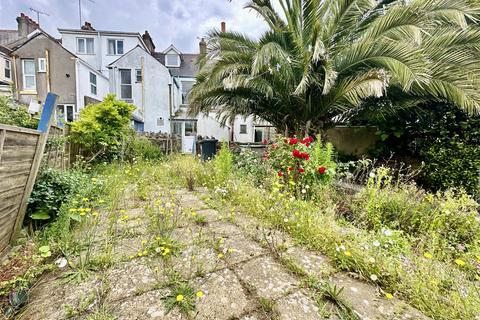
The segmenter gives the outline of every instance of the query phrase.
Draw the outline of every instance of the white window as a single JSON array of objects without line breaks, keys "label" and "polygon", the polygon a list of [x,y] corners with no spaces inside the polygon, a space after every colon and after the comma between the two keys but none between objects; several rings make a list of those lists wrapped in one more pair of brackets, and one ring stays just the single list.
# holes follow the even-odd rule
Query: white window
[{"label": "white window", "polygon": [[39,58],[38,61],[38,72],[46,72],[46,58]]},{"label": "white window", "polygon": [[94,54],[94,39],[92,38],[77,38],[77,53],[82,54]]},{"label": "white window", "polygon": [[181,82],[182,88],[182,104],[188,104],[188,95],[193,86],[195,82],[193,81],[183,81]]},{"label": "white window", "polygon": [[11,61],[6,59],[5,60],[5,71],[4,69],[5,78],[9,78],[10,80],[11,76]]},{"label": "white window", "polygon": [[179,67],[180,65],[180,61],[179,56],[178,54],[174,54],[168,53],[170,54],[166,54],[165,59],[165,65],[171,67]]},{"label": "white window", "polygon": [[124,44],[123,40],[113,39],[109,39],[108,42],[108,54],[111,55],[122,55],[124,52]]},{"label": "white window", "polygon": [[22,63],[23,85],[23,89],[26,90],[36,90],[36,85],[35,64],[35,60],[33,59],[22,59]]},{"label": "white window", "polygon": [[247,125],[245,124],[241,124],[240,127],[240,134],[247,134]]},{"label": "white window", "polygon": [[90,85],[91,93],[95,95],[97,95],[97,77],[95,73],[90,72]]},{"label": "white window", "polygon": [[142,70],[140,69],[136,69],[136,82],[142,82]]},{"label": "white window", "polygon": [[132,99],[132,83],[131,70],[129,69],[120,69],[120,87],[121,99]]},{"label": "white window", "polygon": [[56,116],[57,122],[63,123],[72,122],[74,119],[74,105],[65,105],[59,104],[58,106],[57,104]]}]

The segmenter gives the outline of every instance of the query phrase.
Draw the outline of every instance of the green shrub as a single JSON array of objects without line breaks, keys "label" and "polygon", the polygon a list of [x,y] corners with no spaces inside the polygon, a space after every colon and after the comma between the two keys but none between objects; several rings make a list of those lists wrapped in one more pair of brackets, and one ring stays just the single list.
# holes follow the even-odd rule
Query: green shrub
[{"label": "green shrub", "polygon": [[229,148],[227,143],[222,143],[222,146],[219,152],[212,161],[213,171],[214,175],[212,181],[216,187],[226,186],[225,185],[232,173],[233,165],[233,155]]},{"label": "green shrub", "polygon": [[0,97],[0,123],[10,125],[29,128],[36,129],[38,125],[38,120],[31,117],[31,116],[28,112],[26,107],[20,106],[14,107],[11,102],[7,97]]},{"label": "green shrub", "polygon": [[80,119],[71,124],[71,137],[72,141],[80,145],[88,154],[90,160],[95,159],[110,160],[116,158],[122,151],[122,146],[128,136],[133,130],[130,125],[130,119],[135,108],[136,107],[123,101],[116,100],[114,95],[110,94],[99,104],[89,105],[80,111]]},{"label": "green shrub", "polygon": [[36,181],[31,195],[29,199],[27,213],[28,219],[26,221],[32,220],[48,222],[55,219],[58,215],[61,205],[68,201],[72,195],[76,194],[78,190],[87,183],[87,175],[77,170],[61,171],[56,169],[48,168],[40,173]]},{"label": "green shrub", "polygon": [[160,147],[151,142],[148,138],[135,135],[137,134],[132,134],[127,143],[125,153],[125,160],[131,161],[134,159],[149,160],[153,160],[160,159],[163,155],[162,151],[161,151]]},{"label": "green shrub", "polygon": [[245,150],[240,153],[235,155],[234,156],[234,166],[238,173],[242,174],[252,181],[254,185],[259,186],[263,184],[266,179],[270,176],[271,172],[266,162],[262,160],[261,155],[257,152],[249,150]]},{"label": "green shrub", "polygon": [[[391,184],[391,177],[387,168],[382,167],[372,172],[365,188],[359,193],[351,206],[356,224],[370,229],[379,230],[384,227],[402,230],[418,239],[418,243],[424,246],[426,250],[436,250],[440,251],[439,255],[449,257],[466,252],[470,249],[477,250],[480,243],[480,222],[478,218],[479,204],[464,192],[456,193],[452,191],[438,192],[434,194],[422,191],[412,184]],[[463,248],[460,252],[458,248]]]}]

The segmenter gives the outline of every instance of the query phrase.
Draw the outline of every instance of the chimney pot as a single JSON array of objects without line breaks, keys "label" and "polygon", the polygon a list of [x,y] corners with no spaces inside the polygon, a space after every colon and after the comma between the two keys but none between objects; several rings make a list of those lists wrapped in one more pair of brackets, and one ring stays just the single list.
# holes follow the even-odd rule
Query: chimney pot
[{"label": "chimney pot", "polygon": [[222,21],[221,24],[221,32],[226,32],[226,22]]},{"label": "chimney pot", "polygon": [[207,49],[207,45],[204,39],[205,38],[201,38],[200,42],[199,43],[199,50],[200,54],[204,55],[205,54],[206,54]]}]

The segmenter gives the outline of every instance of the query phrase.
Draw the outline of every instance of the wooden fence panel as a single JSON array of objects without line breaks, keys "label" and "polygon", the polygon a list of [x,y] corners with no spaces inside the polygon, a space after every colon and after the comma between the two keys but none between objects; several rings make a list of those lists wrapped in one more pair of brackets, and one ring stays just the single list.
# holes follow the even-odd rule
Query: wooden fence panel
[{"label": "wooden fence panel", "polygon": [[38,151],[40,151],[42,142],[42,134],[35,130],[15,127],[0,124],[0,253],[3,252],[10,242],[17,224],[22,207],[25,207],[28,199],[24,196],[29,183],[33,183],[32,171],[35,161],[39,161],[38,156]]}]

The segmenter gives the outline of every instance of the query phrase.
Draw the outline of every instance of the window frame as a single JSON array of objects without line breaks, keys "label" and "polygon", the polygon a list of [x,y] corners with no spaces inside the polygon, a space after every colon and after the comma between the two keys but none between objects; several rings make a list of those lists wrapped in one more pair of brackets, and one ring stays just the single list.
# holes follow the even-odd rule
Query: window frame
[{"label": "window frame", "polygon": [[[120,39],[110,38],[108,39],[107,40],[107,54],[109,55],[116,56],[120,56],[124,54],[125,52],[124,43],[124,39]],[[114,43],[114,48],[113,46],[114,51],[112,54],[110,51],[110,41],[113,41]],[[118,42],[122,42],[122,52],[120,53],[118,53]]]},{"label": "window frame", "polygon": [[[248,134],[247,129],[247,125],[245,124],[240,124],[239,133],[242,134]],[[243,129],[245,130],[242,130]]]},{"label": "window frame", "polygon": [[[36,91],[36,71],[35,64],[36,66],[35,59],[22,59],[22,86],[23,90],[28,91]],[[25,71],[25,63],[28,62],[33,63],[33,67],[34,69],[33,74],[26,74]],[[27,77],[33,77],[33,86],[31,87],[27,87],[26,82]]]},{"label": "window frame", "polygon": [[[11,76],[11,61],[9,59],[5,59],[4,76],[5,78],[9,79],[13,78]],[[8,71],[8,75],[7,77],[7,73]],[[8,64],[8,69],[7,67]]]},{"label": "window frame", "polygon": [[[57,104],[55,111],[55,118],[58,122],[59,118],[59,111],[60,107],[62,110],[61,110],[63,114],[63,119],[64,123],[72,122],[75,121],[76,113],[76,109],[74,104]],[[68,108],[71,107],[72,115],[72,119],[70,122],[68,119]]]},{"label": "window frame", "polygon": [[[77,37],[76,40],[76,52],[77,54],[94,55],[95,53],[95,48],[94,44],[95,44],[94,38],[90,37]],[[92,52],[88,52],[88,49],[87,40],[91,40],[92,42]],[[83,52],[79,50],[79,43],[82,39],[84,47],[84,51]]]},{"label": "window frame", "polygon": [[141,83],[143,80],[143,74],[142,69],[135,69],[135,77],[136,83]]},{"label": "window frame", "polygon": [[[39,73],[43,73],[46,72],[46,58],[38,58],[38,71]],[[42,65],[43,62],[43,67]]]},{"label": "window frame", "polygon": [[[132,74],[131,69],[119,69],[119,74],[120,94],[120,98],[123,100],[133,100],[133,91]],[[128,83],[123,83],[122,72],[128,72],[130,76],[130,82]],[[130,97],[124,97],[122,88],[124,87],[126,86],[130,87]]]},{"label": "window frame", "polygon": [[[177,53],[166,53],[165,56],[165,66],[170,67],[180,67],[180,55]],[[176,64],[170,64],[168,61],[168,56],[175,56],[177,61]]]},{"label": "window frame", "polygon": [[[97,84],[97,75],[95,73],[91,72],[89,72],[90,90],[91,94],[95,95],[96,96],[98,92],[97,89],[98,89]],[[92,82],[92,77],[93,75],[94,82]]]}]

